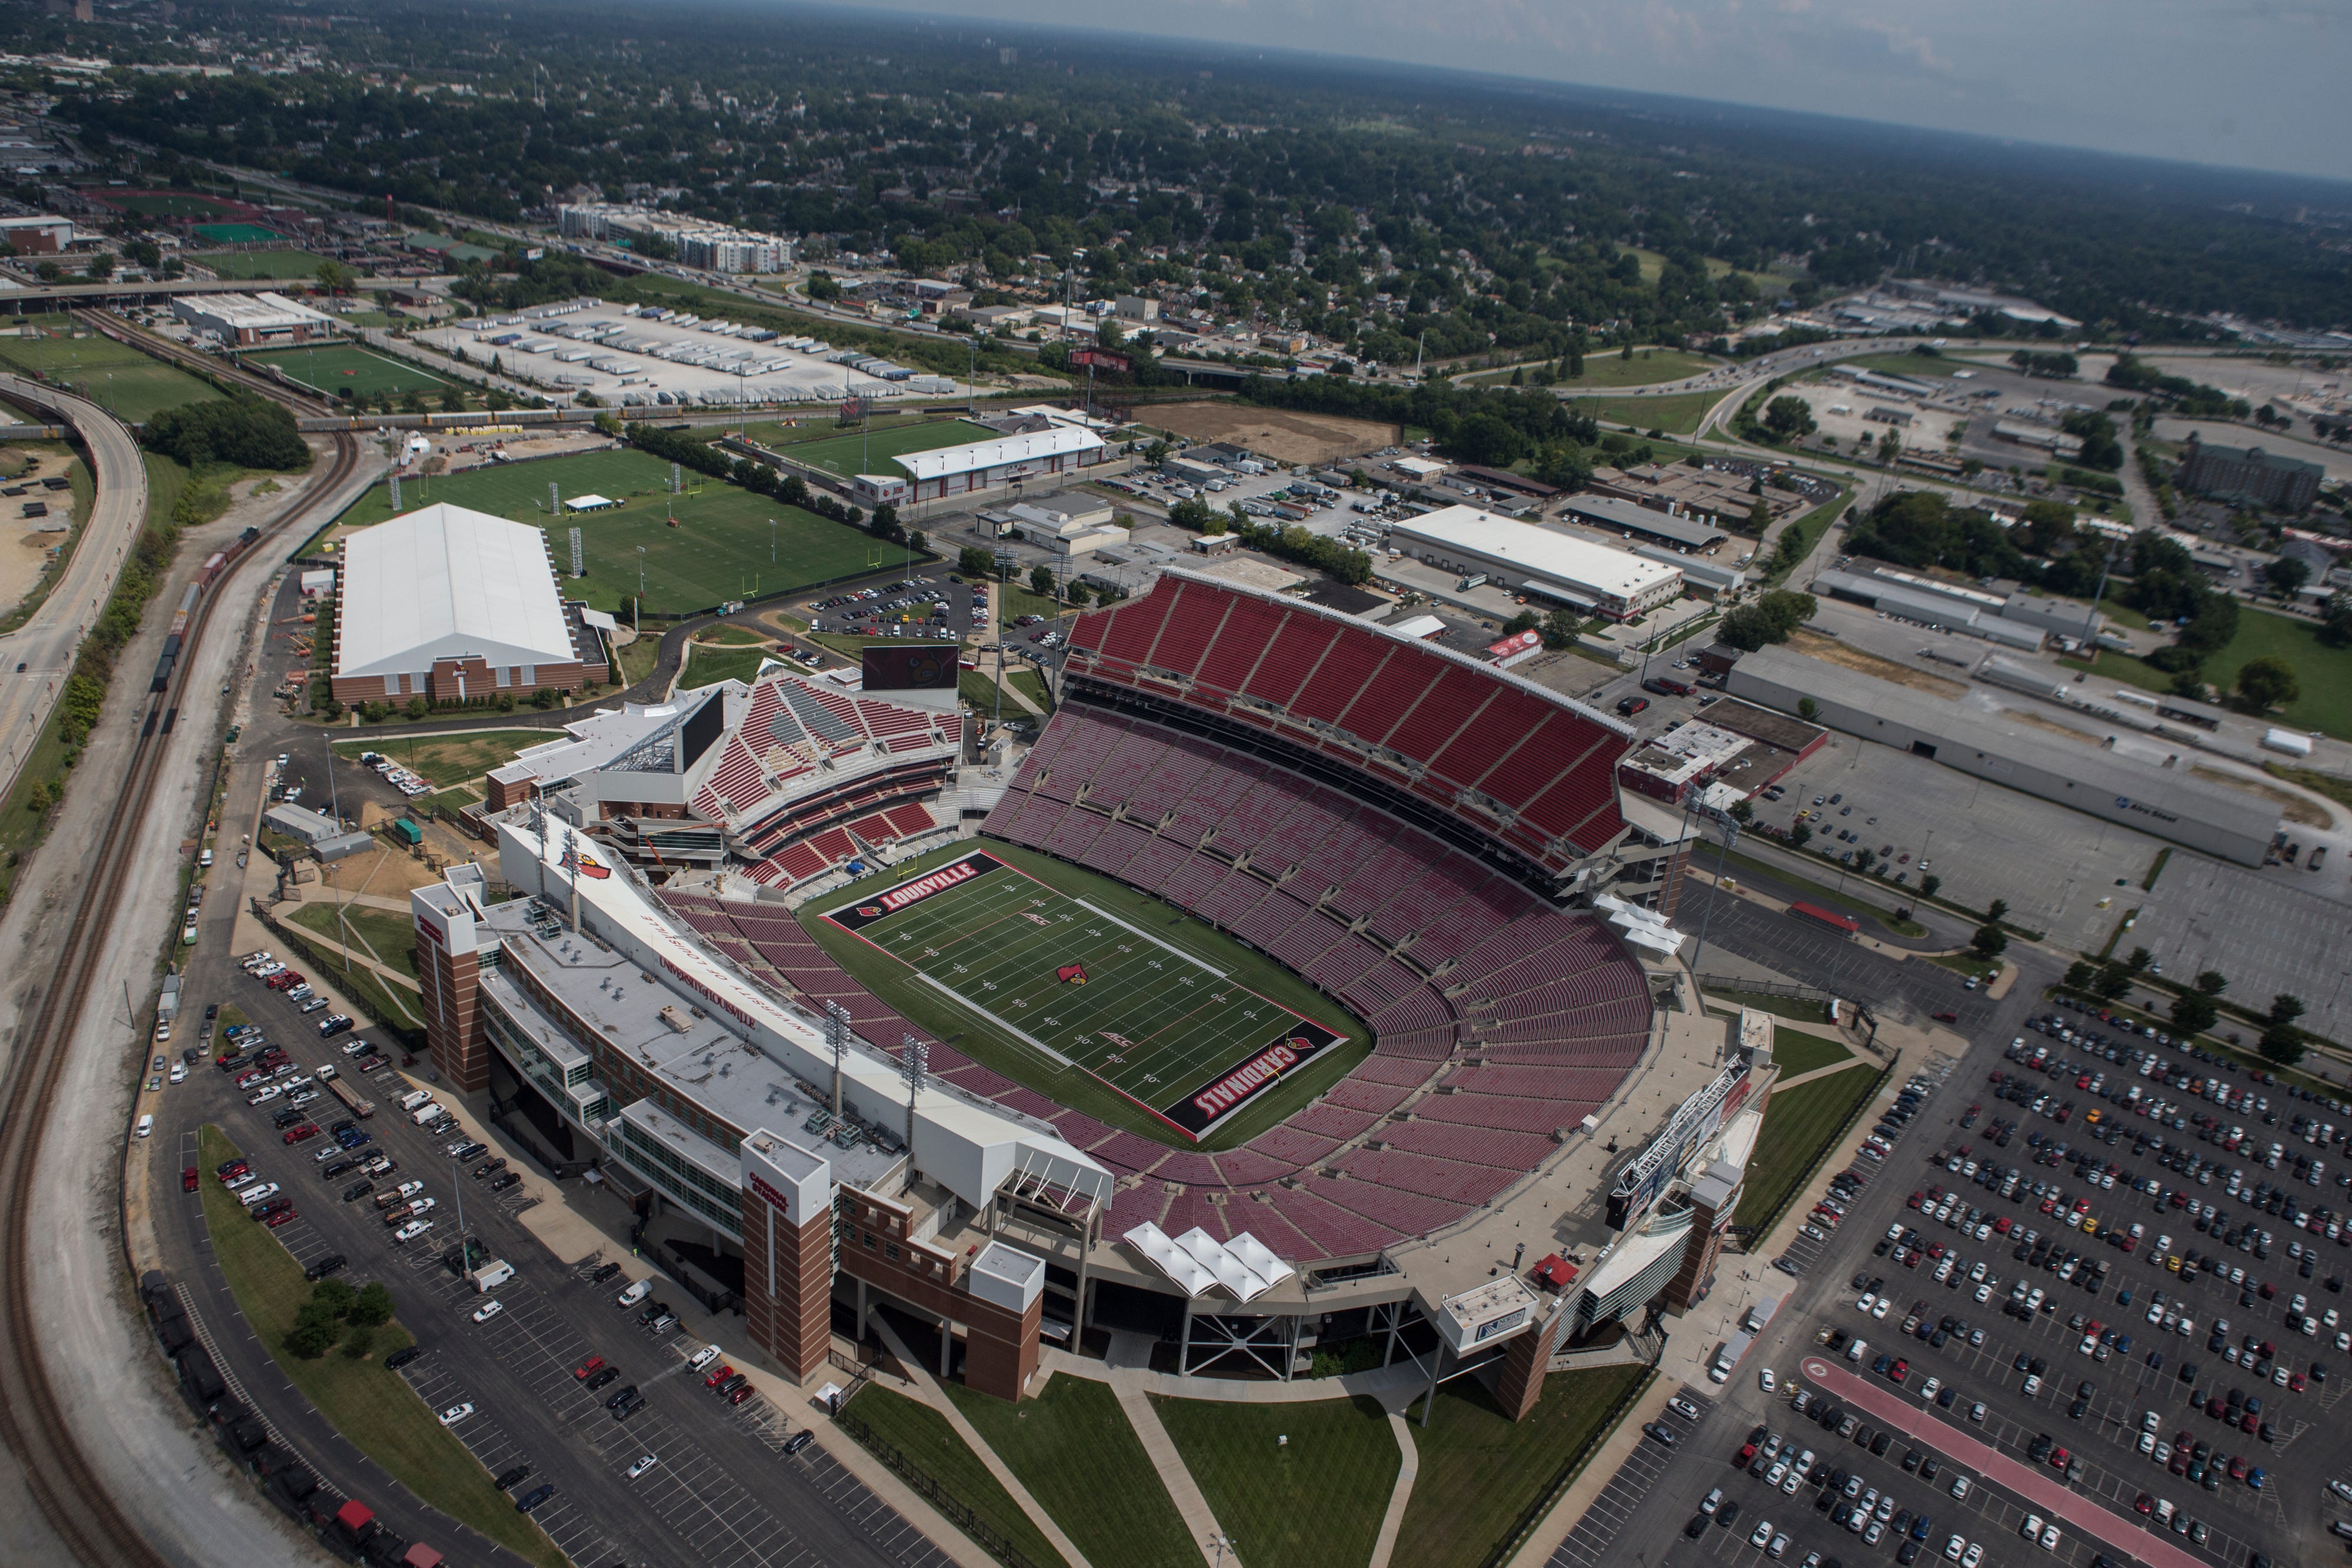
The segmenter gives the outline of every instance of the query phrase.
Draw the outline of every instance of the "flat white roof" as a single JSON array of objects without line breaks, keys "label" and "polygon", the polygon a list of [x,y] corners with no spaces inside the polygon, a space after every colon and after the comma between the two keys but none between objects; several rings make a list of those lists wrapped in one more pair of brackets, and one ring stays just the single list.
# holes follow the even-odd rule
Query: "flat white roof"
[{"label": "flat white roof", "polygon": [[956,476],[1027,461],[1036,461],[1101,449],[1106,444],[1089,430],[1059,425],[1049,430],[988,440],[966,445],[905,455],[893,459],[917,481]]},{"label": "flat white roof", "polygon": [[1514,520],[1465,505],[1454,505],[1391,525],[1391,534],[1488,558],[1528,577],[1628,600],[1681,578],[1680,569],[1529,523]]},{"label": "flat white roof", "polygon": [[576,657],[542,530],[442,502],[353,534],[345,541],[337,629],[339,676],[423,672],[439,658],[478,655],[492,667],[572,663]]},{"label": "flat white roof", "polygon": [[249,298],[230,294],[219,294],[202,297],[202,308],[205,314],[235,326],[255,329],[301,325],[332,325],[331,318],[274,292],[263,291]]}]

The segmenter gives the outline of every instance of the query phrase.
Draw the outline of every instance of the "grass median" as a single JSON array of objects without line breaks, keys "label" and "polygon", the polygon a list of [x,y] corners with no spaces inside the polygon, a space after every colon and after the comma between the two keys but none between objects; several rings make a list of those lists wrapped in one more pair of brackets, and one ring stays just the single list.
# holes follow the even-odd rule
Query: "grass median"
[{"label": "grass median", "polygon": [[267,1227],[255,1223],[236,1197],[208,1175],[217,1166],[241,1153],[218,1127],[207,1124],[201,1134],[200,1168],[206,1221],[217,1262],[248,1325],[295,1388],[352,1442],[413,1493],[453,1519],[545,1568],[563,1568],[567,1561],[548,1538],[490,1484],[490,1476],[455,1436],[444,1428],[404,1379],[382,1367],[382,1358],[414,1342],[396,1319],[375,1333],[370,1359],[354,1360],[335,1349],[314,1360],[295,1356],[282,1346],[299,1308],[312,1291],[300,1268]]},{"label": "grass median", "polygon": [[1475,1379],[1457,1379],[1442,1385],[1428,1425],[1412,1427],[1419,1469],[1398,1536],[1393,1561],[1421,1568],[1480,1568],[1547,1497],[1557,1483],[1608,1430],[1622,1397],[1651,1375],[1647,1365],[1630,1364],[1549,1374],[1538,1404],[1524,1421],[1512,1422]]},{"label": "grass median", "polygon": [[961,1411],[1090,1563],[1125,1568],[1199,1568],[1199,1552],[1110,1385],[1080,1377],[1056,1375],[1039,1396],[1014,1405],[952,1384],[946,1388]]},{"label": "grass median", "polygon": [[[852,1433],[921,1495],[942,1505],[942,1511],[952,1520],[958,1504],[1013,1544],[1038,1568],[1066,1567],[1066,1562],[990,1470],[940,1412],[886,1387],[869,1383],[843,1411],[845,1418],[853,1416],[867,1436]],[[909,1466],[947,1495],[940,1499],[906,1468]],[[878,1437],[887,1449],[870,1440]]]},{"label": "grass median", "polygon": [[1759,1227],[1776,1220],[1795,1189],[1885,1079],[1885,1075],[1856,1069],[1831,1074],[1772,1095],[1747,1172],[1744,1192],[1733,1222],[1744,1227]]},{"label": "grass median", "polygon": [[[1269,1405],[1186,1400],[1154,1395],[1152,1404],[1218,1522],[1234,1539],[1236,1555],[1244,1563],[1283,1564],[1285,1568],[1359,1568],[1370,1558],[1402,1458],[1379,1402],[1361,1396],[1311,1403]],[[1418,1558],[1400,1552],[1397,1562],[1418,1563]]]}]

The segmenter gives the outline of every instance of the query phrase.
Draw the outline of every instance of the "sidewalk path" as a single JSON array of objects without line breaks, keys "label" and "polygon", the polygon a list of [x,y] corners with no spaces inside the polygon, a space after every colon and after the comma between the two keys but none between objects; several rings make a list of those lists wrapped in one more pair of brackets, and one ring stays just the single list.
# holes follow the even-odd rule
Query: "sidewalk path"
[{"label": "sidewalk path", "polygon": [[955,1432],[1072,1568],[1091,1568],[1087,1561],[1022,1482],[944,1392],[879,1313],[868,1318],[913,1385],[912,1396],[942,1416]]},{"label": "sidewalk path", "polygon": [[1779,1080],[1773,1086],[1774,1092],[1778,1092],[1815,1081],[1830,1074],[1863,1066],[1876,1068],[1884,1064],[1874,1060],[1859,1055],[1852,1055],[1845,1060]]},{"label": "sidewalk path", "polygon": [[1129,1379],[1112,1382],[1113,1392],[1193,1539],[1207,1558],[1209,1542],[1223,1531],[1143,1390]]},{"label": "sidewalk path", "polygon": [[1409,1505],[1418,1469],[1418,1457],[1410,1425],[1401,1414],[1391,1412],[1387,1417],[1401,1451],[1401,1466],[1367,1568],[1389,1568],[1401,1527]]}]

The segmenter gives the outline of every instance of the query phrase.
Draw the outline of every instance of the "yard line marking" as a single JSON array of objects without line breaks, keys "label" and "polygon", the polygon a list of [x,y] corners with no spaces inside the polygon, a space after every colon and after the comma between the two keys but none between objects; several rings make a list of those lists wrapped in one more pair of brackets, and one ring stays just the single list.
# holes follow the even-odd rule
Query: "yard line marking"
[{"label": "yard line marking", "polygon": [[1064,894],[1071,902],[1153,944],[1221,979],[1230,978],[1228,972],[1216,968],[1192,955],[1113,915],[1084,899]]}]

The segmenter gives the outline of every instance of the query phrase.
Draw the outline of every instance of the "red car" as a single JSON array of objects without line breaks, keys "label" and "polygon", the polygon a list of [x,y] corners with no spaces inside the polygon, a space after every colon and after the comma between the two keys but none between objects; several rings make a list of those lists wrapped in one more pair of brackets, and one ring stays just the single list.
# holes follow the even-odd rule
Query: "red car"
[{"label": "red car", "polygon": [[1908,1366],[1907,1360],[1898,1359],[1893,1364],[1887,1374],[1889,1380],[1898,1385],[1903,1384],[1907,1377]]},{"label": "red car", "polygon": [[2073,1459],[2069,1450],[2062,1447],[2054,1449],[2049,1457],[2049,1463],[2052,1469],[2063,1472]]},{"label": "red car", "polygon": [[1758,1445],[1751,1442],[1744,1445],[1735,1458],[1735,1465],[1744,1467],[1754,1458],[1758,1450]]},{"label": "red car", "polygon": [[288,1208],[272,1215],[265,1222],[268,1228],[274,1228],[281,1227],[298,1218],[297,1210]]},{"label": "red car", "polygon": [[224,1184],[234,1181],[249,1172],[249,1164],[242,1159],[226,1164],[217,1169],[216,1176]]},{"label": "red car", "polygon": [[747,1384],[733,1392],[729,1397],[730,1406],[739,1406],[752,1397],[757,1390],[751,1385]]},{"label": "red car", "polygon": [[284,1144],[290,1145],[306,1141],[318,1135],[320,1130],[314,1123],[306,1123],[287,1130],[283,1136]]},{"label": "red car", "polygon": [[183,1192],[194,1192],[198,1187],[199,1173],[196,1166],[184,1167],[183,1174]]},{"label": "red car", "polygon": [[705,1377],[705,1386],[714,1388],[734,1374],[734,1369],[729,1364],[722,1363]]},{"label": "red car", "polygon": [[600,1354],[593,1354],[574,1369],[575,1379],[583,1381],[606,1365],[605,1359]]}]

